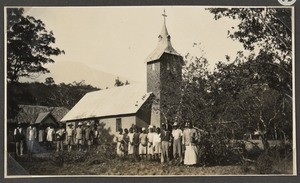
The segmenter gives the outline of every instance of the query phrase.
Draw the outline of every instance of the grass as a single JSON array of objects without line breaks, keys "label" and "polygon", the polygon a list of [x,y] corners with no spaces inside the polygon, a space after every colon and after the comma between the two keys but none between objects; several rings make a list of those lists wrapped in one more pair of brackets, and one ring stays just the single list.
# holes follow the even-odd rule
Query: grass
[{"label": "grass", "polygon": [[113,159],[102,163],[89,165],[85,162],[73,163],[68,164],[66,163],[59,167],[55,166],[48,161],[34,162],[21,162],[22,166],[32,175],[219,175],[238,174],[242,174],[240,166],[225,166],[203,167],[198,167],[178,166],[163,164],[156,162],[143,161],[139,162],[132,162],[127,160]]},{"label": "grass", "polygon": [[[105,147],[105,148],[89,153],[74,151],[69,153],[65,151],[62,153],[45,153],[35,154],[31,159],[26,156],[17,159],[21,166],[31,175],[106,175],[127,175],[131,176],[136,175],[157,176],[164,175],[177,175],[181,176],[186,175],[234,175],[265,174],[263,173],[272,174],[292,174],[292,158],[285,158],[283,159],[273,157],[269,160],[273,162],[268,164],[262,162],[266,162],[264,158],[261,158],[261,162],[251,163],[247,162],[237,165],[215,166],[194,166],[176,165],[172,163],[166,164],[162,164],[158,162],[143,160],[139,162],[133,162],[128,159],[123,159],[115,158],[115,153],[108,153],[110,152],[114,152],[114,148]],[[269,172],[261,172],[261,169],[266,170],[267,167],[271,168]],[[9,175],[14,175],[14,172],[10,172]]]}]

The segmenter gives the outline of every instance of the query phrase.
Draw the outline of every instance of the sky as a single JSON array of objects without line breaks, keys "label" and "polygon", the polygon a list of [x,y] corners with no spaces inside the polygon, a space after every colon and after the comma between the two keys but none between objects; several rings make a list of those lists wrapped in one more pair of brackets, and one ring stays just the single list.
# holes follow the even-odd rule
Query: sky
[{"label": "sky", "polygon": [[[225,54],[234,57],[237,51],[243,50],[242,44],[227,37],[227,32],[233,26],[237,25],[237,21],[226,18],[221,19],[217,21],[213,19],[213,15],[203,7],[199,6],[142,6],[140,7],[53,7],[37,7],[25,9],[25,15],[29,15],[42,20],[45,24],[48,31],[52,30],[56,39],[55,46],[65,51],[65,55],[61,55],[53,57],[56,63],[65,62],[75,62],[82,63],[92,68],[136,81],[140,81],[144,82],[146,79],[146,68],[145,59],[156,47],[158,40],[158,36],[161,31],[163,23],[163,18],[162,14],[165,8],[167,16],[166,23],[173,47],[183,56],[189,53],[194,56],[199,56],[203,54],[208,60],[210,66],[209,69],[213,70],[215,63],[219,61],[225,61]],[[193,47],[194,43],[201,43],[200,46]]]}]

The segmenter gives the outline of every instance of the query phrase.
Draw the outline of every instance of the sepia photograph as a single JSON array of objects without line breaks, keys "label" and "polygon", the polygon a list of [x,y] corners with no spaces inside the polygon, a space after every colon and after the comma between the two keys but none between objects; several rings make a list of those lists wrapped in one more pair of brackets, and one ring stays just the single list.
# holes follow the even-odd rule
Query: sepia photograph
[{"label": "sepia photograph", "polygon": [[293,176],[297,175],[296,147],[295,72],[295,23],[293,6],[126,6],[5,6],[4,11],[4,55],[5,60],[4,82],[5,88],[4,173],[5,178],[45,177],[107,176],[111,177],[142,176],[249,176],[276,175]]}]

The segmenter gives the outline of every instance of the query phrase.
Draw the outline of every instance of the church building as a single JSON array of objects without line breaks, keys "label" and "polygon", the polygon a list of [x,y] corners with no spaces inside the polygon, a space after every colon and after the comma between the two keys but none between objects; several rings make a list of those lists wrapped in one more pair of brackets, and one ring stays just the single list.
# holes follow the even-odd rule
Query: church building
[{"label": "church building", "polygon": [[173,47],[171,43],[171,37],[168,32],[166,24],[166,13],[163,14],[164,20],[162,30],[158,37],[158,42],[157,46],[151,54],[147,57],[145,61],[147,69],[147,84],[145,85],[132,84],[88,93],[67,113],[61,121],[68,123],[74,123],[75,125],[79,122],[94,122],[98,121],[104,124],[106,129],[110,129],[110,133],[115,133],[120,128],[129,128],[135,125],[141,127],[148,127],[150,124],[155,126],[160,127],[162,123],[172,123],[176,120],[176,116],[180,115],[181,84],[182,80],[182,72],[183,58]]}]

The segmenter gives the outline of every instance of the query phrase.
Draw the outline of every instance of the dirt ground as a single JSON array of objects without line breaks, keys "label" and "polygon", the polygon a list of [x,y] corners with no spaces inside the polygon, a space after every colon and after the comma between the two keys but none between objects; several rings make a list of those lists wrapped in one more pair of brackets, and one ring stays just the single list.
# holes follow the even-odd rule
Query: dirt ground
[{"label": "dirt ground", "polygon": [[[144,160],[137,162],[127,159],[111,158],[102,158],[102,155],[90,155],[86,156],[78,153],[64,154],[61,160],[57,154],[51,154],[40,154],[36,155],[31,159],[25,156],[21,158],[17,159],[17,161],[24,170],[30,175],[101,175],[146,175],[150,176],[161,175],[235,175],[244,174],[241,165],[221,166],[212,166],[208,167],[198,166],[194,166],[176,165],[171,162],[167,164],[162,164],[159,162]],[[16,174],[15,172],[9,172],[10,176]]]},{"label": "dirt ground", "polygon": [[[16,159],[18,166],[23,168],[27,175],[100,175],[144,175],[152,176],[169,175],[241,175],[258,174],[255,170],[255,165],[246,165],[241,164],[222,166],[202,166],[204,165],[193,166],[177,165],[172,162],[165,164],[158,162],[143,160],[136,162],[129,159],[122,159],[111,157],[107,155],[91,153],[89,154],[77,152],[68,153],[66,152],[60,154],[54,153],[35,154],[32,158],[25,156]],[[290,164],[286,164],[283,168],[282,163],[279,167],[281,170],[273,173],[278,174],[292,174],[292,163]],[[14,171],[18,169],[12,167],[12,171],[8,171],[8,175],[16,175],[21,173]],[[11,168],[14,163],[8,163]]]},{"label": "dirt ground", "polygon": [[139,162],[132,162],[120,160],[110,160],[110,161],[92,165],[88,165],[84,162],[80,163],[68,164],[64,164],[60,167],[55,166],[48,162],[22,162],[21,165],[32,175],[218,175],[239,174],[243,174],[240,166],[224,166],[202,167],[198,167],[178,166],[163,164],[156,162],[143,161]]}]

